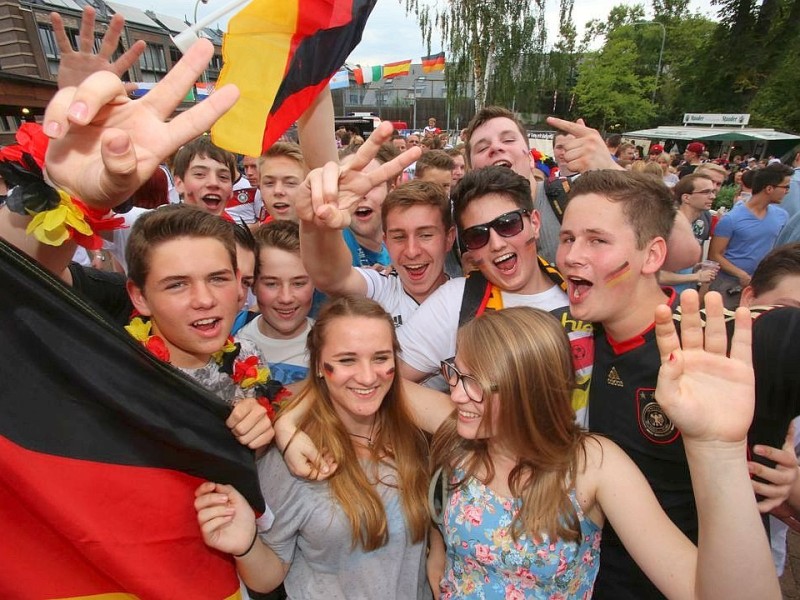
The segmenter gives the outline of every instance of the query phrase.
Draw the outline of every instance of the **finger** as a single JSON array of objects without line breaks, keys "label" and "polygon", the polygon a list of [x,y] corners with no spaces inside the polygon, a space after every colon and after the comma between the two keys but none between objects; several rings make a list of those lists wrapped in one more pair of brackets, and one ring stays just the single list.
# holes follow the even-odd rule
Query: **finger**
[{"label": "finger", "polygon": [[546,122],[553,127],[560,130],[573,135],[577,138],[584,136],[588,133],[594,131],[584,125],[583,119],[579,119],[575,122],[565,120],[555,117],[548,117]]},{"label": "finger", "polygon": [[101,192],[98,200],[108,200],[117,199],[121,201],[141,185],[140,174],[137,170],[137,158],[134,146],[128,133],[117,129],[110,129],[102,133],[100,151],[104,169],[100,169],[99,185]]},{"label": "finger", "polygon": [[100,71],[92,74],[88,77],[78,86],[74,88],[74,95],[67,110],[64,126],[68,127],[70,122],[84,125],[90,122],[97,116],[98,112],[108,104],[129,102],[123,83],[117,76],[108,71]]},{"label": "finger", "polygon": [[136,64],[146,48],[146,42],[142,40],[138,40],[121,56],[113,63],[113,72],[120,76],[121,76],[132,67]]},{"label": "finger", "polygon": [[674,358],[680,354],[680,343],[673,319],[671,308],[664,304],[657,306],[655,313],[655,321],[656,339],[661,359],[662,368],[666,365],[674,366]]},{"label": "finger", "polygon": [[109,61],[117,48],[121,33],[124,26],[124,19],[121,14],[117,13],[112,17],[107,30],[102,39],[101,46],[97,55],[104,58]]},{"label": "finger", "polygon": [[313,198],[315,212],[324,205],[331,205],[338,206],[340,193],[339,186],[339,181],[342,170],[339,164],[331,161],[325,164],[321,169],[320,176],[321,194],[317,198]]},{"label": "finger", "polygon": [[[178,115],[167,124],[170,153],[192,139],[209,130],[214,123],[226,112],[230,109],[239,97],[239,89],[234,85],[226,85],[218,89],[205,100]],[[151,91],[138,101],[144,101],[153,93]]]},{"label": "finger", "polygon": [[727,333],[721,296],[716,293],[708,293],[705,298],[706,317],[705,334],[705,347],[706,351],[725,356],[727,353]]},{"label": "finger", "polygon": [[[738,307],[735,313],[735,327],[732,339],[730,354],[731,358],[738,360],[752,367],[752,319],[749,309],[744,307]],[[715,292],[709,292],[709,295]]]},{"label": "finger", "polygon": [[251,449],[254,450],[267,446],[274,438],[275,433],[273,428],[269,427],[267,430],[260,434],[256,437],[245,444]]},{"label": "finger", "polygon": [[347,167],[353,170],[360,171],[376,157],[381,145],[389,140],[394,130],[393,125],[387,121],[383,121],[370,135],[366,141],[361,146],[350,161]]},{"label": "finger", "polygon": [[59,50],[61,54],[66,54],[74,51],[66,34],[63,20],[60,14],[53,11],[50,15],[54,35]]},{"label": "finger", "polygon": [[214,491],[216,485],[214,482],[206,481],[201,484],[195,491],[195,496],[197,497]]},{"label": "finger", "polygon": [[211,492],[207,492],[201,495],[196,495],[194,503],[195,509],[199,511],[200,510],[207,509],[213,507],[227,506],[229,503],[229,495]]},{"label": "finger", "polygon": [[78,49],[81,53],[92,54],[94,49],[94,36],[95,10],[87,5],[83,11],[80,28]]},{"label": "finger", "polygon": [[700,311],[699,296],[695,290],[685,290],[680,297],[681,310],[680,335],[681,345],[684,351],[688,349],[699,349],[703,347],[703,330]]},{"label": "finger", "polygon": [[197,511],[197,518],[200,528],[204,535],[210,535],[231,522],[234,517],[234,511],[231,509],[226,509],[229,511],[222,514],[207,509],[202,511]]},{"label": "finger", "polygon": [[784,503],[782,498],[765,498],[757,502],[757,506],[760,513],[765,514],[770,512]]},{"label": "finger", "polygon": [[372,187],[382,184],[401,173],[404,169],[418,160],[422,153],[420,147],[413,147],[402,153],[398,156],[366,174],[370,182]]},{"label": "finger", "polygon": [[[768,459],[788,469],[796,470],[797,466],[797,459],[794,453],[793,445],[785,446],[780,449],[769,446],[761,445],[755,445],[753,449],[754,454]],[[792,475],[792,480],[795,478]]]},{"label": "finger", "polygon": [[[162,80],[140,100],[150,107],[163,119],[168,118],[178,106],[208,65],[214,51],[214,47],[209,40],[201,38],[191,46],[181,59],[170,69]],[[215,90],[207,99],[198,104],[195,108],[203,105],[214,97],[219,91]]]}]

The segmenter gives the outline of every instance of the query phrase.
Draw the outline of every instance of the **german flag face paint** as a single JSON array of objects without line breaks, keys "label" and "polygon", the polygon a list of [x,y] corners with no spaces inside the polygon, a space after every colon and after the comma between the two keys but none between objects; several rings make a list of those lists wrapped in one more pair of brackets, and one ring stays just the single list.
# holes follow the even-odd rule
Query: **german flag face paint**
[{"label": "german flag face paint", "polygon": [[615,269],[604,278],[604,282],[607,287],[612,287],[622,282],[630,277],[631,271],[630,263],[626,261],[621,265]]}]

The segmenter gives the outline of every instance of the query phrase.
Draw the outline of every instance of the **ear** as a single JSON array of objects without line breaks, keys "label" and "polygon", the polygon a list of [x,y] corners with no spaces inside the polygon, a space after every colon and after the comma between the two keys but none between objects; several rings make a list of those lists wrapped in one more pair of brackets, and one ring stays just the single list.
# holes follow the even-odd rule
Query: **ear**
[{"label": "ear", "polygon": [[755,293],[752,286],[748,285],[742,290],[741,295],[740,302],[740,306],[749,307],[753,306],[755,299]]},{"label": "ear", "polygon": [[148,317],[152,316],[152,312],[142,289],[129,279],[126,283],[126,288],[132,303],[137,311],[142,315]]},{"label": "ear", "polygon": [[667,243],[665,239],[659,236],[650,241],[644,251],[644,259],[641,270],[642,274],[649,275],[655,275],[662,267],[666,258],[667,252]]},{"label": "ear", "polygon": [[541,219],[540,215],[538,211],[534,209],[530,214],[530,221],[532,228],[532,232],[534,236],[538,239],[539,235],[539,232],[541,224]]},{"label": "ear", "polygon": [[237,268],[235,272],[238,288],[238,294],[237,296],[239,305],[241,305],[245,300],[247,296],[247,293],[242,284],[242,274],[241,270]]},{"label": "ear", "polygon": [[174,175],[173,177],[174,181],[174,185],[176,190],[181,198],[185,192],[185,188],[184,183],[181,177]]},{"label": "ear", "polygon": [[455,240],[456,234],[456,227],[451,227],[446,233],[446,246],[449,250],[453,245]]}]

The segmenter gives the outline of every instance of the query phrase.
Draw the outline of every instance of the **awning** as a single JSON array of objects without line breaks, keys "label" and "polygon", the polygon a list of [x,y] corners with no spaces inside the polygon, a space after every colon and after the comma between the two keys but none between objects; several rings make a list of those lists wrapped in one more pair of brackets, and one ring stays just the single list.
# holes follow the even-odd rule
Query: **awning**
[{"label": "awning", "polygon": [[662,126],[655,128],[632,131],[622,134],[628,138],[645,138],[653,140],[722,141],[754,140],[763,141],[790,140],[800,140],[800,136],[764,128],[734,128],[724,127]]}]

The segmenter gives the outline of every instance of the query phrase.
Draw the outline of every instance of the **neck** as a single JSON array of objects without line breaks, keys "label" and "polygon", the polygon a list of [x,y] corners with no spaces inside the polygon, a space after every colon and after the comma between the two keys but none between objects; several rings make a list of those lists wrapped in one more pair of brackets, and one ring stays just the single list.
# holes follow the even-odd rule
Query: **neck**
[{"label": "neck", "polygon": [[440,275],[430,288],[425,292],[421,294],[415,294],[409,291],[404,288],[404,292],[405,291],[419,304],[421,304],[443,284],[449,279],[447,275],[443,270]]},{"label": "neck", "polygon": [[364,236],[351,230],[357,242],[362,246],[374,252],[378,252],[382,249],[383,243],[383,238],[382,231],[378,230],[375,234],[368,236]]},{"label": "neck", "polygon": [[771,203],[769,199],[765,193],[761,192],[757,194],[753,194],[747,204],[747,207],[751,212],[758,213],[766,212],[767,207]]},{"label": "neck", "polygon": [[633,338],[649,328],[654,322],[654,311],[657,306],[665,303],[668,299],[653,276],[642,282],[646,287],[639,291],[635,291],[628,304],[631,309],[626,309],[625,313],[618,318],[603,321],[602,325],[608,335],[616,341],[621,342]]},{"label": "neck", "polygon": [[694,222],[700,216],[702,211],[696,209],[685,203],[682,203],[679,207],[679,211],[688,219],[690,223]]}]

